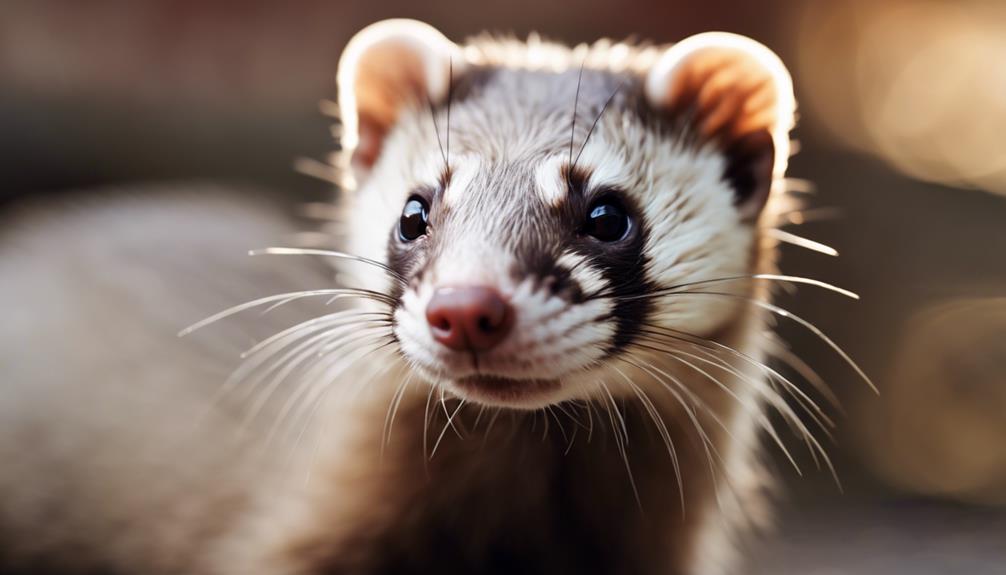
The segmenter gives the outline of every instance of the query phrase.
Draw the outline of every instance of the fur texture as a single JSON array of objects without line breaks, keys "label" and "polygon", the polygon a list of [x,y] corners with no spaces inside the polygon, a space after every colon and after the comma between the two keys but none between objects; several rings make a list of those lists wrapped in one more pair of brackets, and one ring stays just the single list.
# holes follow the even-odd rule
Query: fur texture
[{"label": "fur texture", "polygon": [[[44,233],[8,230],[1,261],[6,301],[47,295],[46,315],[17,314],[3,328],[5,383],[0,454],[13,464],[0,473],[2,564],[10,569],[53,567],[70,571],[291,575],[350,573],[674,573],[704,575],[732,572],[734,537],[765,519],[758,447],[768,405],[796,422],[765,366],[767,282],[750,276],[775,272],[775,245],[769,233],[785,201],[780,188],[793,118],[791,87],[759,44],[718,36],[677,49],[602,43],[572,49],[540,41],[478,39],[459,47],[422,24],[398,21],[369,28],[350,44],[339,71],[345,138],[336,161],[346,182],[334,246],[362,259],[338,266],[343,292],[312,267],[269,268],[268,274],[214,264],[211,275],[174,260],[151,269],[160,246],[178,240],[178,220],[188,229],[213,230],[219,209],[189,212],[173,203],[135,231],[130,202],[61,218]],[[434,289],[454,285],[490,285],[516,309],[515,329],[499,347],[479,356],[445,349],[432,339],[423,313]],[[184,344],[168,338],[212,302],[288,292],[260,303],[280,309],[224,321],[239,333],[266,330],[227,385],[248,401],[209,401],[226,374],[199,370],[205,355],[220,358],[222,336]],[[201,246],[252,248],[284,229],[250,203],[238,217],[249,234],[195,233]],[[624,239],[604,244],[581,233],[587,208],[609,197],[626,208],[631,224]],[[408,198],[421,197],[429,206],[429,233],[405,243],[395,231]],[[316,297],[360,303],[274,319],[294,300]],[[500,381],[519,390],[490,397],[481,386]],[[165,275],[192,279],[165,289]],[[59,253],[59,266],[37,264]],[[190,292],[207,297],[184,306]]]}]

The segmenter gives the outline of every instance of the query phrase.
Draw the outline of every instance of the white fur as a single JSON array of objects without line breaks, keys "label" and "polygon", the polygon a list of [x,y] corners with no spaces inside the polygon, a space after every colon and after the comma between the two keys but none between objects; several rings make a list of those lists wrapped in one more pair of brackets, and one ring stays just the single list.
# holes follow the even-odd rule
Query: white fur
[{"label": "white fur", "polygon": [[[415,366],[435,382],[440,383],[456,394],[464,396],[463,392],[452,386],[450,381],[477,374],[501,376],[516,379],[559,379],[590,367],[603,356],[604,346],[613,334],[613,327],[606,322],[597,322],[592,319],[611,310],[609,300],[599,300],[575,307],[541,289],[534,289],[535,281],[530,278],[518,284],[496,283],[516,311],[515,322],[508,337],[495,349],[479,357],[477,371],[470,354],[447,349],[433,339],[425,319],[425,309],[434,290],[433,284],[425,283],[417,290],[408,290],[395,316],[397,323],[396,331],[403,351],[413,362]],[[575,397],[581,388],[571,384],[556,395],[533,398],[534,404],[521,407],[536,407]]]},{"label": "white fur", "polygon": [[[614,188],[628,194],[639,209],[649,236],[644,247],[646,277],[658,287],[750,274],[765,262],[752,259],[759,249],[757,224],[744,220],[734,203],[733,189],[723,178],[726,158],[714,146],[666,136],[615,106],[602,116],[576,163],[590,175],[586,189]],[[451,382],[475,373],[470,355],[447,350],[434,341],[425,320],[425,308],[436,286],[477,282],[500,290],[518,312],[513,332],[499,347],[479,358],[478,373],[530,379],[557,378],[564,384],[560,391],[526,407],[537,407],[573,397],[597,396],[596,387],[584,384],[602,376],[607,365],[602,361],[616,331],[612,321],[591,321],[612,310],[613,300],[603,298],[574,306],[533,287],[532,277],[514,285],[507,272],[514,258],[483,230],[473,229],[440,253],[431,271],[417,287],[407,289],[395,317],[400,348],[421,376],[463,397]],[[728,34],[698,35],[667,50],[634,50],[620,44],[602,43],[570,49],[532,39],[528,43],[491,41],[469,45],[462,50],[469,64],[562,72],[575,66],[641,73],[645,95],[653,105],[665,105],[670,84],[688,56],[712,48],[743,53],[774,83],[775,188],[786,167],[794,109],[791,81],[778,59],[760,44]],[[558,207],[569,192],[561,177],[566,154],[533,152],[543,137],[568,133],[568,116],[545,117],[533,125],[507,121],[515,107],[491,101],[475,112],[455,109],[456,123],[469,133],[456,135],[465,150],[451,157],[455,177],[443,200],[449,206],[477,200],[479,191],[471,188],[476,172],[500,157],[519,158],[533,170],[535,188],[519,199]],[[747,493],[758,489],[754,463],[763,389],[726,378],[728,386],[737,390],[738,404],[723,414],[733,440],[721,450],[728,479],[717,484],[718,501],[708,500],[687,572],[696,575],[731,572],[730,533],[723,524],[745,524]],[[387,141],[384,157],[395,161],[378,166],[358,194],[356,214],[367,214],[354,225],[354,250],[369,257],[383,259],[388,232],[417,177],[431,179],[438,160],[432,124],[422,112],[408,116]],[[742,299],[681,294],[657,300],[650,322],[701,337],[731,326],[747,308]],[[573,269],[573,277],[587,293],[602,293],[609,286],[600,271],[584,263],[582,256],[566,253],[557,264]],[[733,281],[695,286],[690,290],[727,293],[743,298],[751,294],[750,281]],[[760,319],[735,343],[753,358],[761,356],[754,342]],[[652,378],[640,376],[636,383],[654,395],[660,392]],[[492,229],[493,211],[485,211],[486,229]],[[632,393],[626,386],[612,385],[612,393]],[[392,206],[382,214],[378,205]]]},{"label": "white fur", "polygon": [[572,270],[572,278],[577,281],[586,294],[595,294],[600,293],[608,286],[608,282],[604,278],[600,271],[586,263],[587,258],[580,254],[570,253],[566,253],[558,258],[557,264]]},{"label": "white fur", "polygon": [[557,206],[566,198],[568,191],[566,184],[562,177],[562,166],[569,158],[560,155],[549,158],[537,165],[535,169],[535,180],[537,184],[536,191],[541,199],[548,205]]},{"label": "white fur", "polygon": [[[675,140],[657,137],[643,126],[611,114],[584,148],[580,163],[594,170],[588,186],[619,188],[636,198],[643,211],[650,235],[644,250],[650,261],[647,275],[659,285],[669,286],[748,273],[749,255],[754,237],[751,226],[742,223],[733,202],[732,188],[721,177],[724,167],[724,157],[710,147],[695,149]],[[724,298],[678,296],[659,299],[655,316],[658,323],[698,335],[706,335],[732,316],[736,306]],[[696,290],[743,293],[745,281],[697,286]]]},{"label": "white fur", "polygon": [[[626,114],[609,111],[583,149],[578,165],[591,172],[588,188],[617,188],[632,196],[641,208],[650,235],[644,250],[649,262],[646,276],[663,286],[746,274],[754,236],[751,226],[741,221],[729,184],[722,179],[724,157],[710,147],[696,148],[656,134]],[[608,322],[584,325],[566,334],[569,328],[601,315],[612,303],[608,299],[566,309],[559,317],[537,325],[557,302],[513,284],[508,272],[514,260],[485,227],[455,239],[434,261],[417,264],[431,267],[418,290],[409,289],[396,315],[398,336],[404,353],[434,381],[445,382],[473,374],[470,356],[447,350],[432,340],[425,319],[425,308],[435,286],[490,285],[512,300],[519,320],[510,337],[497,349],[479,358],[480,372],[516,378],[560,378],[591,369],[609,345],[615,328]],[[372,176],[357,193],[351,237],[354,253],[383,260],[388,239],[408,195],[418,186],[435,183],[444,166],[439,148],[429,144],[434,128],[427,114],[418,112],[388,139],[385,158],[394,157],[396,162],[379,161]],[[662,325],[697,335],[707,335],[732,318],[739,303],[724,298],[683,295],[659,299],[652,319]],[[454,176],[442,200],[447,204],[476,200],[480,190],[470,188],[484,161],[467,151],[453,156]],[[522,192],[549,203],[559,201],[561,157],[552,156],[539,160],[533,171],[539,189]],[[586,293],[602,292],[606,283],[599,272],[567,253],[560,262],[569,265]],[[741,281],[699,286],[695,290],[743,294],[747,284]],[[378,286],[386,285],[387,279],[377,275]],[[486,211],[487,225],[494,214]],[[553,339],[565,333],[563,341]]]}]

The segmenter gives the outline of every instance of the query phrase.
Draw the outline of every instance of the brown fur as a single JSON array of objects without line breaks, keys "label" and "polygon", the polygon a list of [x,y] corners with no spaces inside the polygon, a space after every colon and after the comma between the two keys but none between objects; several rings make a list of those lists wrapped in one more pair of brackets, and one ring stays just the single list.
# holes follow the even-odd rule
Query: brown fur
[{"label": "brown fur", "polygon": [[[2,292],[9,300],[23,299],[44,287],[53,309],[41,316],[17,315],[0,335],[5,342],[27,342],[28,354],[0,349],[11,373],[5,393],[15,407],[3,412],[0,455],[15,461],[0,477],[0,568],[222,575],[308,575],[418,573],[560,573],[709,575],[729,570],[735,535],[763,521],[765,479],[757,462],[759,428],[767,392],[722,373],[723,388],[672,361],[659,364],[687,385],[685,402],[669,393],[648,393],[656,411],[624,389],[614,397],[592,396],[535,411],[465,405],[418,378],[405,388],[390,437],[384,438],[384,423],[407,372],[405,362],[378,356],[338,378],[338,393],[327,399],[310,433],[265,444],[266,425],[253,425],[248,438],[236,438],[244,423],[240,407],[224,402],[195,428],[181,414],[203,406],[226,372],[202,369],[205,356],[237,355],[225,346],[187,348],[169,337],[187,321],[256,295],[330,285],[328,274],[296,267],[264,274],[210,260],[197,272],[155,255],[185,227],[204,231],[189,237],[181,261],[240,239],[210,234],[222,217],[241,234],[239,251],[272,243],[285,226],[256,205],[239,212],[192,196],[199,218],[169,202],[95,209],[96,219],[71,213],[47,234],[16,229],[0,263],[19,271],[18,280]],[[690,141],[681,149],[660,145],[677,120],[656,126],[644,123],[631,100],[641,98],[643,72],[659,55],[657,48],[627,49],[628,61],[610,62],[611,44],[599,44],[582,52],[596,69],[586,77],[602,88],[584,96],[577,137],[586,139],[592,113],[603,103],[618,72],[633,75],[632,89],[599,124],[597,139],[625,154],[637,203],[659,215],[678,208],[681,226],[734,225],[715,240],[685,245],[681,257],[712,260],[723,243],[738,250],[737,264],[750,274],[775,272],[776,245],[767,233],[780,209],[777,196],[757,220],[735,218],[730,188],[719,174],[698,173],[723,165],[707,143]],[[569,49],[532,41],[533,48],[566,65],[563,78],[537,73],[498,74],[492,85],[506,90],[506,104],[492,109],[477,98],[460,103],[454,120],[471,119],[455,136],[455,150],[480,155],[490,133],[503,156],[513,151],[526,188],[535,186],[530,163],[566,150],[566,108],[548,100],[552,89],[573,75]],[[366,181],[348,204],[361,254],[381,260],[395,215],[372,189],[408,194],[393,177],[421,162],[430,149],[424,109],[388,112],[397,124],[362,136],[363,145],[361,163],[387,179]],[[715,307],[724,317],[707,338],[762,360],[764,311],[745,301]],[[521,66],[529,51],[517,43],[475,43],[485,65]],[[662,241],[647,247],[648,273],[674,274],[673,262],[659,261],[674,233],[662,219]],[[729,289],[734,295],[769,300],[764,282],[745,282]],[[703,163],[692,172],[659,164],[657,152]],[[471,218],[453,229],[459,243],[487,212],[467,205]],[[547,104],[521,121],[499,122],[529,100]],[[273,321],[240,321],[235,331],[246,340],[252,326],[275,332]],[[621,366],[628,380],[658,383],[639,366]],[[734,357],[727,362],[744,376],[761,379],[759,371]],[[570,380],[611,370],[601,362],[568,375]],[[59,272],[54,276],[38,259],[59,253]],[[593,150],[599,173],[619,163]],[[642,195],[662,176],[661,202]],[[631,358],[657,359],[643,348],[633,348]],[[673,454],[660,435],[660,422],[666,423]],[[137,260],[160,272],[137,275]],[[527,138],[526,124],[551,138]],[[722,195],[710,203],[696,189]],[[162,274],[179,282],[163,290]],[[188,292],[206,298],[193,305]],[[443,101],[433,111],[443,119]]]}]

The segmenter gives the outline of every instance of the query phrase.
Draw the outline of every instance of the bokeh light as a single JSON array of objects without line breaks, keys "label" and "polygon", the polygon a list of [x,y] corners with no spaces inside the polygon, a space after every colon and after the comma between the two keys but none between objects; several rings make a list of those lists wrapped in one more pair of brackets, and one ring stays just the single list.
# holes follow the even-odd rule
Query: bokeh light
[{"label": "bokeh light", "polygon": [[1003,145],[1006,121],[1006,3],[971,0],[956,2],[880,1],[856,0],[844,3],[816,3],[805,13],[801,28],[799,70],[806,87],[805,102],[844,145],[876,155],[913,178],[1006,193],[1006,155]]}]

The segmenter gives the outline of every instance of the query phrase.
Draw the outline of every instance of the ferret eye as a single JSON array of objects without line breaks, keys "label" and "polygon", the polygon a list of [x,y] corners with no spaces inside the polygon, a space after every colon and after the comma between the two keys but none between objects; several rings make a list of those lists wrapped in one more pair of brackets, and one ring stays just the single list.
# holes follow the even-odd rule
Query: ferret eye
[{"label": "ferret eye", "polygon": [[629,219],[623,207],[616,201],[606,198],[594,203],[590,208],[589,214],[583,229],[584,233],[604,242],[613,242],[622,239],[626,234],[629,228]]},{"label": "ferret eye", "polygon": [[399,222],[399,236],[404,241],[412,241],[425,234],[427,230],[429,209],[425,201],[421,198],[417,196],[411,196],[405,204]]}]

